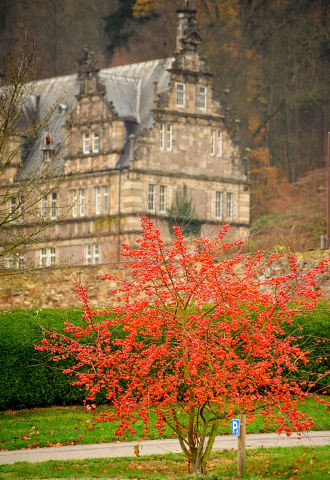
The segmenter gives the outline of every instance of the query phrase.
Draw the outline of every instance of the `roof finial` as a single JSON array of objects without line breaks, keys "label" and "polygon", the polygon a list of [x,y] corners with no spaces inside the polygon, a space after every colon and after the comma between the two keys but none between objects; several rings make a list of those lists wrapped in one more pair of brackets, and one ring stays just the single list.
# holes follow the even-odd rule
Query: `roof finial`
[{"label": "roof finial", "polygon": [[184,10],[188,11],[195,10],[195,8],[192,0],[183,0],[180,5],[178,10]]},{"label": "roof finial", "polygon": [[90,49],[88,45],[85,45],[83,49],[81,51],[79,55],[77,60],[79,65],[78,72],[78,76],[84,76],[95,75],[99,70],[96,59],[95,58],[94,52]]},{"label": "roof finial", "polygon": [[197,50],[201,41],[196,24],[196,11],[193,5],[192,0],[183,0],[180,5],[179,9],[177,11],[177,30],[176,47],[176,51],[179,52],[183,49],[193,49]]}]

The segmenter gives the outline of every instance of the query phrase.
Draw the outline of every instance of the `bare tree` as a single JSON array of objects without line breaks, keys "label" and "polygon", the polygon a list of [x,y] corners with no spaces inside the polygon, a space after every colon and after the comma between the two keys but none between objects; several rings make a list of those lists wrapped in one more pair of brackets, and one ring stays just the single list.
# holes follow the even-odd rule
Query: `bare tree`
[{"label": "bare tree", "polygon": [[[34,256],[29,253],[54,241],[54,226],[65,217],[72,206],[65,200],[61,202],[58,191],[69,180],[65,172],[65,150],[69,139],[72,140],[72,127],[68,129],[65,117],[61,119],[61,136],[54,137],[54,133],[61,108],[65,108],[66,99],[65,94],[58,96],[53,103],[41,112],[38,107],[39,98],[36,92],[40,56],[36,43],[30,41],[27,34],[18,49],[6,55],[6,62],[0,85],[0,271],[6,273],[22,269],[25,257],[26,267],[34,268]],[[79,173],[71,163],[70,179],[74,178]],[[63,136],[63,128],[66,124],[65,133]]]}]

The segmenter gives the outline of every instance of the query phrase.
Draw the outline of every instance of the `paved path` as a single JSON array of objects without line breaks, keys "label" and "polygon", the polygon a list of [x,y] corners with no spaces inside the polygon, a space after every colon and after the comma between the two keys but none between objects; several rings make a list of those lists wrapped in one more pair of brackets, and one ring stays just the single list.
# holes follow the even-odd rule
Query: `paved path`
[{"label": "paved path", "polygon": [[[34,449],[29,450],[25,449],[10,451],[4,451],[0,452],[0,464],[11,464],[19,461],[38,462],[50,460],[63,460],[93,458],[122,457],[134,456],[134,448],[137,443],[140,445],[140,454],[143,455],[173,453],[180,453],[181,451],[178,440],[172,439],[164,440],[152,440],[139,442],[127,442],[69,446]],[[297,439],[296,434],[293,434],[289,437],[272,433],[260,434],[248,434],[246,437],[246,443],[248,448],[267,447],[273,447],[280,446],[287,447],[300,445],[317,446],[330,444],[330,431],[321,431],[317,432],[307,432],[303,435],[301,440]],[[237,438],[230,436],[218,436],[215,441],[214,448],[216,450],[237,448]]]}]

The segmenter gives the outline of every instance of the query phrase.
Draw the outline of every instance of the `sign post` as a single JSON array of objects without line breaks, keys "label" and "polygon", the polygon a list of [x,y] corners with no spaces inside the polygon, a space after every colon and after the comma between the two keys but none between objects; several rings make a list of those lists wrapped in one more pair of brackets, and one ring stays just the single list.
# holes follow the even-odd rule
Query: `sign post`
[{"label": "sign post", "polygon": [[245,466],[245,460],[246,438],[246,414],[242,413],[239,415],[239,419],[240,431],[238,437],[237,461],[237,469],[238,477],[242,476],[244,474]]}]

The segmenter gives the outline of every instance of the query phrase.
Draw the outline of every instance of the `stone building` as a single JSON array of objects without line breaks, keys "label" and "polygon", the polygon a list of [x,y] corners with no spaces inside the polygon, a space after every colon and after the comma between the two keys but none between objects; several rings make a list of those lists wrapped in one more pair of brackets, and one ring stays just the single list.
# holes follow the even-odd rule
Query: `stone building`
[{"label": "stone building", "polygon": [[[34,165],[39,161],[46,161],[71,127],[74,133],[68,141],[61,162],[68,179],[66,187],[43,197],[40,207],[51,218],[55,218],[61,208],[69,206],[66,216],[52,227],[53,245],[35,250],[35,260],[43,266],[69,260],[74,263],[94,264],[118,261],[118,247],[121,242],[131,243],[141,231],[139,217],[146,214],[168,232],[167,216],[178,197],[178,192],[186,192],[187,201],[191,203],[191,216],[201,224],[203,232],[207,233],[223,222],[230,223],[232,239],[243,236],[249,223],[249,173],[248,160],[241,157],[237,143],[230,137],[224,109],[214,95],[212,85],[212,75],[205,59],[199,52],[201,40],[196,24],[196,13],[189,0],[185,0],[177,12],[177,32],[176,51],[171,58],[98,70],[92,51],[85,47],[80,56],[78,74],[41,80],[37,84],[35,92],[35,106],[41,113],[63,90],[67,95],[66,102],[59,107],[49,132],[34,145],[34,149],[27,153],[25,165]],[[88,172],[79,176],[72,175],[77,167]]]}]

